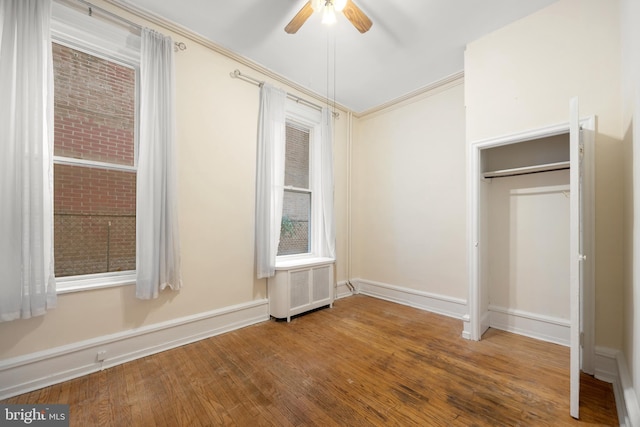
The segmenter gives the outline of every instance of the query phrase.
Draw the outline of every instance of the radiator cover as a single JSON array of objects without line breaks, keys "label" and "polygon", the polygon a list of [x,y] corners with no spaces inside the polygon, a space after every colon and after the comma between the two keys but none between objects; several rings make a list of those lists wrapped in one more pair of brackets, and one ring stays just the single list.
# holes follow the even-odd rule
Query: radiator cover
[{"label": "radiator cover", "polygon": [[333,274],[334,260],[320,260],[302,266],[291,263],[290,265],[284,264],[278,267],[274,277],[268,279],[269,308],[271,316],[278,319],[286,319],[290,322],[291,316],[328,305],[332,306],[334,298]]}]

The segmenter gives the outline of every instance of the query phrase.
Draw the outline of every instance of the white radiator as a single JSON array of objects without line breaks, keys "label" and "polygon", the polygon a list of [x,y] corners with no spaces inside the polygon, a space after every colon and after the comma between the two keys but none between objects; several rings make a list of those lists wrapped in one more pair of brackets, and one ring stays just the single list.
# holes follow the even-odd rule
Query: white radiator
[{"label": "white radiator", "polygon": [[333,276],[334,261],[330,259],[317,259],[312,261],[306,260],[304,265],[300,265],[300,261],[280,264],[277,268],[275,276],[268,279],[267,285],[268,287],[270,315],[276,318],[290,320],[291,316],[325,306],[332,306],[334,297]]}]

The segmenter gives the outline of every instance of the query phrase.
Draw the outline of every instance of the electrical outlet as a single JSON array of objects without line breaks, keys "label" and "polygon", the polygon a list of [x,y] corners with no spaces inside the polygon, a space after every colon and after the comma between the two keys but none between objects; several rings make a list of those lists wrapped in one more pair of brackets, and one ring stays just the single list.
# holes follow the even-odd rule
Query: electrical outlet
[{"label": "electrical outlet", "polygon": [[102,350],[97,353],[97,361],[100,362],[104,361],[106,358],[107,352],[106,350]]}]

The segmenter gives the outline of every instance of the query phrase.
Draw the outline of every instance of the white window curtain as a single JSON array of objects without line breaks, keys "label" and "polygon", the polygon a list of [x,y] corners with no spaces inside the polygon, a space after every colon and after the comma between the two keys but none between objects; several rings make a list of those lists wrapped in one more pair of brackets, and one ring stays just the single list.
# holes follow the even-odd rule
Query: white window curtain
[{"label": "white window curtain", "polygon": [[322,111],[321,125],[320,129],[321,137],[320,164],[320,174],[318,178],[320,182],[318,186],[320,190],[320,198],[319,203],[322,208],[322,220],[320,234],[321,238],[320,247],[320,256],[335,259],[336,255],[335,248],[335,227],[334,204],[334,184],[333,161],[333,136],[332,123],[333,117],[331,111],[325,107]]},{"label": "white window curtain", "polygon": [[285,109],[286,93],[266,83],[261,86],[258,126],[256,194],[256,209],[255,244],[257,278],[272,277],[275,273],[275,266],[281,227],[284,184],[285,146]]},{"label": "white window curtain", "polygon": [[1,0],[0,6],[0,125],[0,253],[0,320],[5,321],[41,315],[56,305],[56,296],[53,253],[53,168],[52,160],[53,138],[53,86],[50,30],[51,0]]},{"label": "white window curtain", "polygon": [[177,192],[175,130],[175,92],[173,52],[173,43],[171,38],[149,29],[143,29],[141,36],[141,67],[140,136],[138,154],[137,193],[137,264],[136,297],[142,299],[158,298],[159,291],[169,287],[175,290],[182,288],[180,261],[180,249],[177,213]]}]

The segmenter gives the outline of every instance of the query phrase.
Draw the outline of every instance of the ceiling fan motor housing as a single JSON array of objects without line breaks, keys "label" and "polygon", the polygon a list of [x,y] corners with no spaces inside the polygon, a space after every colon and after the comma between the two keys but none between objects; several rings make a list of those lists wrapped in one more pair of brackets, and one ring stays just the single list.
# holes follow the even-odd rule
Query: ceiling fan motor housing
[{"label": "ceiling fan motor housing", "polygon": [[311,0],[311,5],[314,11],[319,11],[323,8],[329,6],[333,6],[334,10],[338,12],[342,11],[346,5],[347,0]]}]

